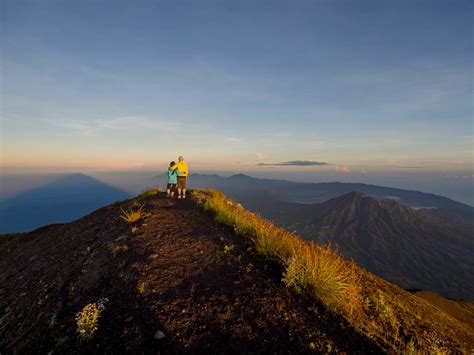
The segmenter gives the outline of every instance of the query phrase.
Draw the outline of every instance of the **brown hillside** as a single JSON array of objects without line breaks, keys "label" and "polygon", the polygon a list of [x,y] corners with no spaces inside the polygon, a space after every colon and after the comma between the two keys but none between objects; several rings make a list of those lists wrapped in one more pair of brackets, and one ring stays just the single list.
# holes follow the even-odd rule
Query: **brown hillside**
[{"label": "brown hillside", "polygon": [[[265,263],[256,255],[249,241],[235,235],[232,229],[218,224],[190,200],[181,201],[155,197],[147,200],[142,218],[133,224],[129,224],[120,218],[120,208],[134,203],[127,201],[105,207],[77,221],[68,224],[47,226],[28,233],[0,236],[0,308],[2,312],[0,326],[0,353],[121,353],[125,351],[137,353],[172,353],[193,352],[220,353],[302,353],[310,350],[374,353],[382,352],[373,342],[353,329],[341,318],[333,315],[311,300],[294,294],[281,283],[281,270]],[[98,330],[90,342],[79,342],[74,316],[86,305],[105,297],[109,299],[99,320]],[[158,329],[164,333],[164,339],[154,339]]]},{"label": "brown hillside", "polygon": [[452,300],[444,298],[437,294],[433,292],[429,291],[415,291],[414,293],[419,297],[424,299],[445,313],[448,314],[462,322],[472,329],[474,329],[474,303],[469,301],[461,300]]}]

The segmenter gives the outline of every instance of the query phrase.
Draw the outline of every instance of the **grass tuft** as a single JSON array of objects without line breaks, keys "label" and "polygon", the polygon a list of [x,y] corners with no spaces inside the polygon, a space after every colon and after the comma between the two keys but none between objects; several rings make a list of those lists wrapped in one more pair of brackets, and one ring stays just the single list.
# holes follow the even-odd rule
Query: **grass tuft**
[{"label": "grass tuft", "polygon": [[143,214],[144,204],[142,204],[135,208],[132,207],[127,210],[121,209],[122,213],[119,217],[129,223],[133,223],[137,221],[141,218]]}]

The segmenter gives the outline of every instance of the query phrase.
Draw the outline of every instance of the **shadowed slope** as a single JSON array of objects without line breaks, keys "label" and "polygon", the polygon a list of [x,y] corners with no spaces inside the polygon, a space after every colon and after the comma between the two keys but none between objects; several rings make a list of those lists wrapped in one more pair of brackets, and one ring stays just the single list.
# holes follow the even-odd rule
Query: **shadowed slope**
[{"label": "shadowed slope", "polygon": [[128,194],[114,187],[92,178],[83,174],[71,174],[40,187],[31,190],[6,200],[0,202],[0,233],[28,231],[47,224],[68,222],[81,217],[104,205],[130,197]]}]

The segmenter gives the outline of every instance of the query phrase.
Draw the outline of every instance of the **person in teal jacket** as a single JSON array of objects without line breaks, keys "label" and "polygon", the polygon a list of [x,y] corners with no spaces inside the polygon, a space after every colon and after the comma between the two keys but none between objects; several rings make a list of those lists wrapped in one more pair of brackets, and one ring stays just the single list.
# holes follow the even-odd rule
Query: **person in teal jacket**
[{"label": "person in teal jacket", "polygon": [[178,173],[177,169],[171,169],[177,164],[173,161],[172,160],[169,167],[167,172],[168,176],[167,185],[167,197],[174,197],[175,192],[177,184],[177,179]]}]

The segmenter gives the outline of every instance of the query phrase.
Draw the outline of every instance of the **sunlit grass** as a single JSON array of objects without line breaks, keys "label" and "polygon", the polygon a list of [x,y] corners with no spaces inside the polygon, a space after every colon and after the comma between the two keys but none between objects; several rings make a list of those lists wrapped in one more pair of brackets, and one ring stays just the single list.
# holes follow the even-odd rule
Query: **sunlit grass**
[{"label": "sunlit grass", "polygon": [[119,217],[129,223],[133,223],[137,221],[141,218],[143,214],[144,204],[142,204],[135,208],[132,208],[132,207],[127,210],[121,209],[122,213]]},{"label": "sunlit grass", "polygon": [[152,197],[158,196],[162,191],[159,187],[154,188],[148,189],[144,191],[133,200],[132,203],[133,204],[137,206],[142,204],[147,200]]},{"label": "sunlit grass", "polygon": [[319,246],[306,242],[297,236],[273,225],[259,216],[244,209],[239,205],[225,198],[223,193],[212,190],[199,190],[194,193],[201,205],[207,210],[213,213],[217,221],[232,226],[238,235],[250,237],[254,243],[257,252],[263,257],[278,263],[284,268],[284,275],[283,279],[286,285],[300,292],[308,293],[323,304],[332,309],[339,310],[349,316],[356,309],[361,309],[363,305],[357,275],[353,268],[353,264],[343,259],[328,247]]}]

